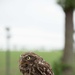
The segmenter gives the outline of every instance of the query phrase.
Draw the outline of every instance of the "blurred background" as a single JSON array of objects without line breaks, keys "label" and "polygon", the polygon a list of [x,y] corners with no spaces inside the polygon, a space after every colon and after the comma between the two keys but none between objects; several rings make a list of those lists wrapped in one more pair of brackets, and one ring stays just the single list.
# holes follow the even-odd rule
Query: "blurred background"
[{"label": "blurred background", "polygon": [[74,66],[75,60],[75,23],[75,11],[74,13],[75,5],[75,0],[0,0],[0,74],[3,75],[22,75],[19,70],[18,64],[19,62],[19,56],[23,53],[29,51],[33,51],[44,58],[48,63],[50,63],[53,69],[55,75],[75,75],[75,64]]}]

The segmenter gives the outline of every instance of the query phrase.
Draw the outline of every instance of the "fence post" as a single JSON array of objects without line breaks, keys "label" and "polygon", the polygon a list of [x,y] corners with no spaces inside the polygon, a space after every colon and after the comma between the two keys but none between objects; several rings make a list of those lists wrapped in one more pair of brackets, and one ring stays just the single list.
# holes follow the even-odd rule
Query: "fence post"
[{"label": "fence post", "polygon": [[10,53],[9,44],[10,36],[9,32],[10,30],[7,26],[6,31],[7,32],[6,41],[7,48],[6,55],[6,75],[10,75]]}]

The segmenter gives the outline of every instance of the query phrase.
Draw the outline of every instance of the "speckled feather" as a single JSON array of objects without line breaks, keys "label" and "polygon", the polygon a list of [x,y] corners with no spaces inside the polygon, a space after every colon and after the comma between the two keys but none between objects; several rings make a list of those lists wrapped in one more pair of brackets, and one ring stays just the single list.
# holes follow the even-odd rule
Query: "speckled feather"
[{"label": "speckled feather", "polygon": [[44,60],[43,59],[43,58],[36,54],[32,52],[28,52],[23,54],[20,56],[19,64],[19,68],[23,75],[54,75],[54,74],[50,65]]}]

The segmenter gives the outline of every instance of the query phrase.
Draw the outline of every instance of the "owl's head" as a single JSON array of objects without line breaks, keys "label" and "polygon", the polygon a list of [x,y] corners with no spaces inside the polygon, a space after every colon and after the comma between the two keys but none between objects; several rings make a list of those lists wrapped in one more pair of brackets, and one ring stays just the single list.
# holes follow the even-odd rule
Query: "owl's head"
[{"label": "owl's head", "polygon": [[28,52],[26,53],[21,55],[20,58],[20,62],[23,63],[21,62],[28,64],[36,60],[37,58],[37,56],[32,52]]},{"label": "owl's head", "polygon": [[28,67],[29,66],[34,64],[36,60],[37,61],[39,59],[43,60],[42,59],[42,58],[36,54],[32,52],[28,52],[26,53],[25,53],[20,56],[20,61],[19,59],[20,66]]}]

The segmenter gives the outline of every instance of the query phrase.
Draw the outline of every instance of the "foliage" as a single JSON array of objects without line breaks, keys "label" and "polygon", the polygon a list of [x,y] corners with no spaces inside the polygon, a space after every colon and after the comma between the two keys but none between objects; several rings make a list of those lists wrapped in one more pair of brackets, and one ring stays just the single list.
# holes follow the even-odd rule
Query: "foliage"
[{"label": "foliage", "polygon": [[53,65],[54,74],[57,75],[62,75],[62,66],[60,61],[55,61]]},{"label": "foliage", "polygon": [[74,9],[75,7],[75,0],[59,0],[57,1],[59,5],[61,5],[64,10],[70,9]]},{"label": "foliage", "polygon": [[54,74],[57,75],[63,75],[63,71],[70,69],[72,69],[72,65],[66,64],[61,62],[63,61],[60,60],[58,60],[54,62],[53,66]]}]

